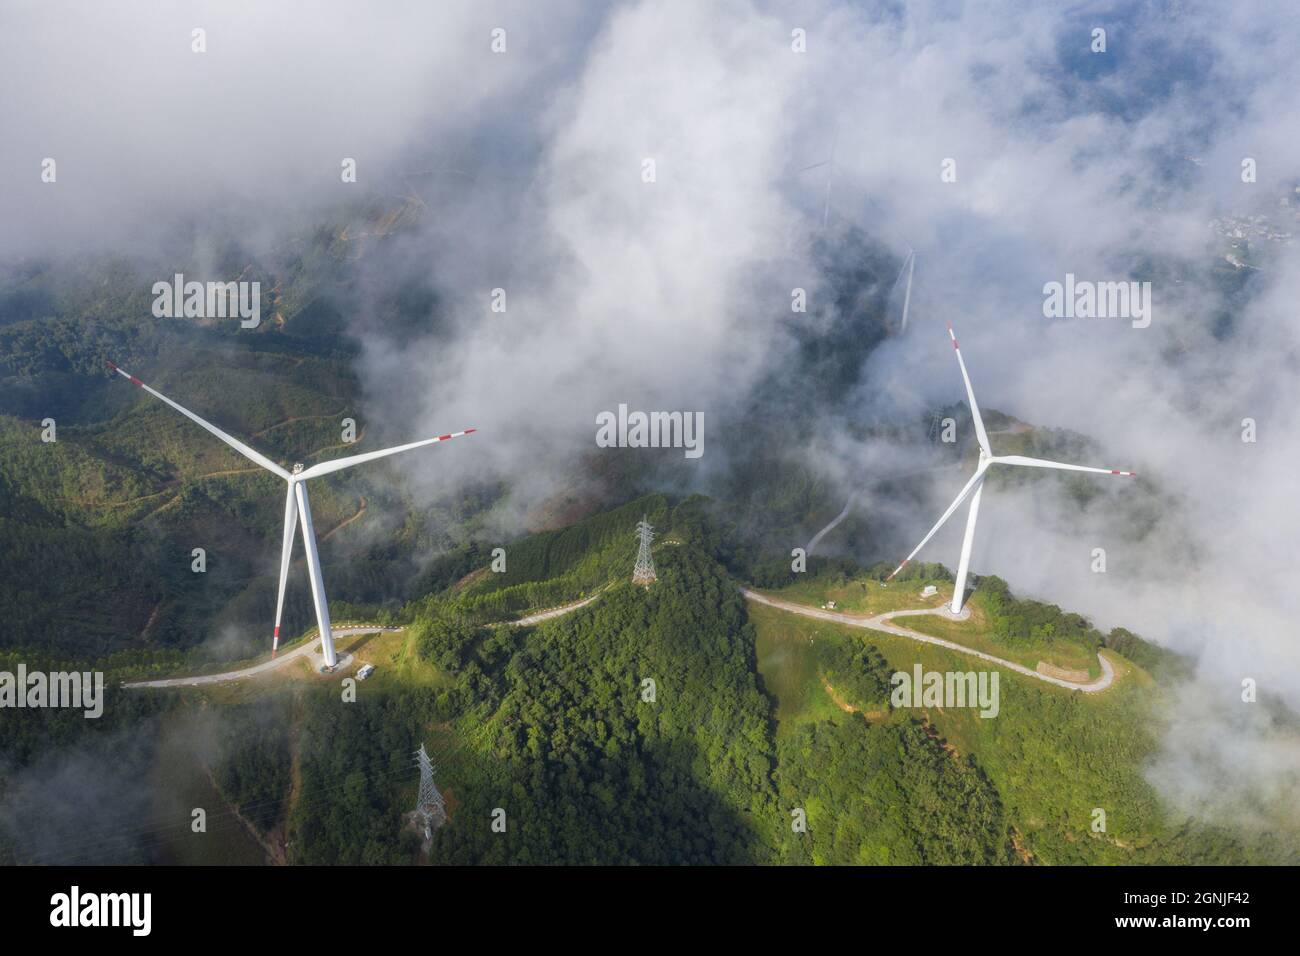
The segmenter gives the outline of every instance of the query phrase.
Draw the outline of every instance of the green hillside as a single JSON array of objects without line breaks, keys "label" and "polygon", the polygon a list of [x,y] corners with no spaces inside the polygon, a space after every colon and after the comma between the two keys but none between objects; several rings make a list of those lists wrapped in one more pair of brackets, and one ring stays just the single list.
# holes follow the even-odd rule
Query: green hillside
[{"label": "green hillside", "polygon": [[[1158,745],[1163,700],[1179,672],[1175,662],[1126,631],[1097,636],[1084,619],[988,586],[989,641],[1014,644],[1022,630],[1051,624],[1108,655],[1118,675],[1112,688],[1095,696],[1072,693],[1002,669],[1000,710],[995,718],[954,707],[894,708],[890,677],[897,670],[971,671],[973,658],[901,637],[814,620],[744,601],[718,557],[722,536],[708,518],[707,501],[636,500],[561,530],[525,537],[506,551],[523,559],[510,577],[481,568],[407,608],[408,630],[357,640],[350,650],[380,667],[351,703],[341,699],[338,682],[301,669],[238,684],[174,694],[117,691],[133,707],[117,717],[150,744],[160,779],[212,786],[226,807],[226,839],[252,841],[269,858],[301,863],[793,863],[844,864],[1296,863],[1300,858],[1300,835],[1289,807],[1263,808],[1270,829],[1181,818],[1164,805],[1142,774]],[[553,597],[578,587],[599,595],[589,606],[530,628],[507,627],[480,599],[556,582]],[[12,774],[84,744],[87,721],[5,722],[0,749],[20,755]],[[406,821],[417,787],[411,754],[422,742],[432,752],[449,813],[426,858]],[[643,512],[658,517],[657,583],[644,589],[626,581],[636,546],[630,531]],[[106,851],[134,858],[211,859],[214,844],[189,835]],[[181,758],[163,733],[202,717],[220,728],[208,750]],[[35,858],[11,831],[0,850],[15,860]],[[1107,814],[1104,832],[1094,828],[1098,808]]]},{"label": "green hillside", "polygon": [[[0,646],[36,654],[55,653],[91,659],[124,650],[236,659],[264,650],[273,614],[284,488],[279,481],[104,367],[111,359],[182,404],[283,463],[311,462],[380,446],[378,428],[367,419],[354,372],[355,345],[339,335],[334,303],[345,295],[351,267],[326,228],[297,248],[266,255],[248,275],[264,283],[263,322],[256,330],[239,329],[238,324],[152,317],[148,292],[153,269],[134,261],[109,259],[0,269],[0,553],[0,612],[8,624]],[[313,486],[312,504],[332,599],[374,612],[420,595],[429,558],[470,537],[461,525],[491,505],[499,490],[468,488],[454,501],[419,508],[406,498],[388,465],[381,464],[363,473],[338,475]],[[292,574],[285,609],[286,630],[299,633],[313,623],[305,575]],[[222,253],[235,273],[247,266],[246,254],[233,246]],[[383,542],[347,523],[365,513],[368,530],[384,529]],[[343,443],[343,419],[356,421],[356,442]],[[193,549],[205,549],[206,571],[192,571]],[[41,440],[48,419],[55,423],[54,441]]]}]

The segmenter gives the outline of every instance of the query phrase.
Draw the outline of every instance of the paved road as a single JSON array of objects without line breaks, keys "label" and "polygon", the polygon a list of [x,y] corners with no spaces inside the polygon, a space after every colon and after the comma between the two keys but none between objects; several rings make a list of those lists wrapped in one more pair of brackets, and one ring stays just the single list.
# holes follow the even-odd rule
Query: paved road
[{"label": "paved road", "polygon": [[[240,669],[220,673],[125,683],[124,688],[154,688],[185,687],[225,683],[251,677],[283,667],[295,659],[310,654],[316,649],[318,642],[314,639],[277,657]],[[513,626],[530,626],[574,611],[595,601],[601,595],[597,594],[586,599],[537,613],[509,622]],[[335,638],[353,635],[402,629],[395,627],[366,626],[333,629]]]},{"label": "paved road", "polygon": [[1090,683],[1080,684],[1038,672],[1026,666],[999,658],[944,639],[922,634],[890,623],[890,619],[898,617],[941,614],[941,609],[932,608],[904,610],[883,613],[870,618],[852,617],[844,614],[771,598],[742,587],[741,592],[746,599],[785,611],[834,623],[873,629],[914,640],[943,647],[964,654],[974,656],[1024,675],[1071,690],[1092,693],[1103,691],[1113,684],[1114,668],[1104,655],[1099,654],[1098,658],[1102,672],[1098,679]]},{"label": "paved road", "polygon": [[[257,664],[237,670],[220,673],[125,683],[121,686],[128,688],[155,688],[178,687],[218,684],[243,679],[283,667],[295,659],[311,654],[318,647],[318,640],[312,639],[285,653]],[[402,629],[397,627],[368,626],[332,629],[336,638],[359,634],[374,633]]]},{"label": "paved road", "polygon": [[530,626],[571,612],[592,603],[600,596],[599,593],[582,600],[521,618],[509,623],[513,626]]},{"label": "paved road", "polygon": [[[943,639],[922,634],[890,623],[892,618],[940,613],[939,609],[927,608],[888,612],[869,618],[856,617],[771,598],[743,587],[739,590],[746,599],[785,611],[829,622],[873,629],[970,655],[1027,676],[1071,690],[1093,693],[1107,689],[1113,683],[1114,669],[1105,656],[1098,654],[1102,675],[1092,683],[1082,684],[1040,673],[1023,665],[1005,660]],[[285,666],[294,659],[310,654],[317,645],[313,639],[280,656],[238,670],[212,674],[125,683],[126,688],[166,688],[218,684],[247,678]],[[515,626],[529,626],[570,613],[590,604],[601,595],[597,594],[582,600],[523,617],[511,623]],[[392,627],[369,626],[334,630],[335,637],[402,629]]]}]

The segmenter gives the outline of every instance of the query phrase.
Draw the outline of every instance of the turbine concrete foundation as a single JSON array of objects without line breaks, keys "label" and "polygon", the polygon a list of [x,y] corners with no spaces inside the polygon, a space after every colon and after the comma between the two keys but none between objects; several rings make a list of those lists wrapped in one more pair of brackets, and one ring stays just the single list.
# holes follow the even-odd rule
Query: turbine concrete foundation
[{"label": "turbine concrete foundation", "polygon": [[341,674],[350,669],[355,662],[354,656],[349,653],[336,650],[336,663],[332,669],[327,667],[324,656],[320,650],[318,641],[316,648],[308,656],[313,671],[320,674]]}]

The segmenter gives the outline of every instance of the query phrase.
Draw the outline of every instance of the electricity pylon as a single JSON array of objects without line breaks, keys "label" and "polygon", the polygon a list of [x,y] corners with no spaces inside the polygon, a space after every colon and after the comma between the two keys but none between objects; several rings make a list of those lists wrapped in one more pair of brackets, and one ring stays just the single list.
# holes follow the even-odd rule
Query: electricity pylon
[{"label": "electricity pylon", "polygon": [[423,743],[417,752],[418,765],[420,770],[420,784],[415,815],[423,821],[425,843],[431,841],[433,832],[446,820],[445,803],[433,780],[433,766]]},{"label": "electricity pylon", "polygon": [[654,536],[653,528],[645,519],[645,515],[637,525],[636,532],[640,540],[638,554],[632,580],[636,584],[648,585],[656,581],[657,577],[651,553],[651,542]]}]

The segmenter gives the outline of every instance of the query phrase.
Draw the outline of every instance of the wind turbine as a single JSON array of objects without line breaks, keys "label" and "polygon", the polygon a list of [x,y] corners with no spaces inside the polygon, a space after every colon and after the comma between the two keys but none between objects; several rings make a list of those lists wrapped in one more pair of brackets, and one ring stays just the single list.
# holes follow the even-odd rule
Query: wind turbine
[{"label": "wind turbine", "polygon": [[[900,334],[906,331],[907,326],[915,258],[915,251],[910,248],[904,266],[907,270],[907,280],[899,330]],[[899,278],[903,275],[901,268]]]},{"label": "wind turbine", "polygon": [[907,253],[901,265],[894,283],[890,286],[889,299],[893,297],[895,291],[906,273],[906,284],[902,306],[901,317],[897,330],[898,335],[904,333],[907,327],[916,253],[910,244],[904,243],[907,247]]},{"label": "wind turbine", "polygon": [[950,610],[955,615],[961,613],[984,477],[991,466],[1003,464],[1017,466],[1058,469],[1118,476],[1135,476],[1133,472],[1063,463],[1015,455],[1007,456],[993,455],[976,401],[970,379],[952,326],[948,323],[948,332],[956,354],[966,391],[979,446],[979,458],[976,471],[936,523],[903,562],[885,580],[890,580],[902,570],[936,533],[969,496],[971,500]]},{"label": "wind turbine", "polygon": [[300,519],[314,606],[320,632],[324,665],[332,669],[337,662],[332,636],[327,602],[306,484],[308,480],[376,459],[473,433],[474,428],[389,448],[323,462],[306,469],[299,463],[290,471],[191,412],[109,361],[108,367],[187,417],[260,466],[287,481],[287,488],[278,592],[273,640],[273,657],[278,650],[281,619],[296,523]]},{"label": "wind turbine", "polygon": [[836,168],[836,156],[838,145],[838,125],[834,131],[831,151],[829,159],[817,162],[799,169],[798,172],[803,172],[827,166],[829,167],[824,188],[824,195],[822,225],[823,233],[827,228],[829,213],[829,204],[833,175]]}]

